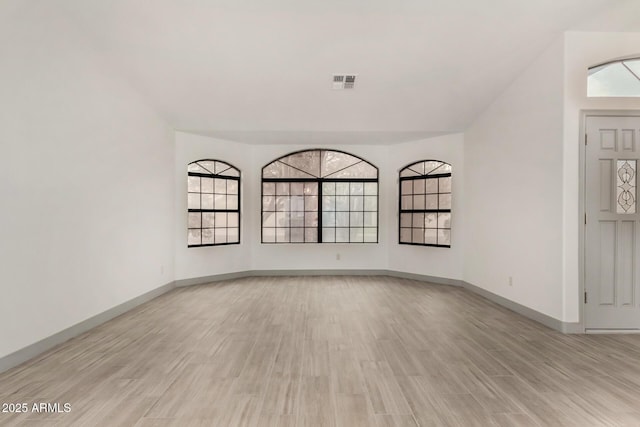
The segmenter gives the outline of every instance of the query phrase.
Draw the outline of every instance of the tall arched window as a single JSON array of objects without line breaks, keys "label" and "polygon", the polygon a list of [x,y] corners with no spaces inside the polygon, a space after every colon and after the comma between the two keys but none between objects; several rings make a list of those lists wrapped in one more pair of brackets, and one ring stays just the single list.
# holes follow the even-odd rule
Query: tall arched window
[{"label": "tall arched window", "polygon": [[228,163],[217,160],[204,159],[192,162],[188,166],[188,247],[211,246],[217,245],[238,244],[240,240],[240,171]]},{"label": "tall arched window", "polygon": [[288,154],[264,166],[262,170],[262,243],[378,243],[378,169],[368,162],[356,156],[341,151],[318,149],[312,149]]},{"label": "tall arched window", "polygon": [[588,68],[587,92],[589,97],[640,97],[640,58],[631,58],[612,61]]},{"label": "tall arched window", "polygon": [[400,192],[399,211],[400,209],[399,243],[404,244],[445,247],[451,247],[451,164],[436,160],[424,160],[409,165],[400,170],[399,177]]}]

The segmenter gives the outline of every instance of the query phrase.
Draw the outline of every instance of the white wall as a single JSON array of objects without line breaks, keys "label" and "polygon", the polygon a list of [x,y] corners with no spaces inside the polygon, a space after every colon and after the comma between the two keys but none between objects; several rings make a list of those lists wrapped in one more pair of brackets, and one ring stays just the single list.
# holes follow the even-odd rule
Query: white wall
[{"label": "white wall", "polygon": [[[305,145],[283,144],[250,145],[180,132],[176,133],[176,223],[175,227],[176,245],[176,280],[249,270],[336,269],[393,269],[454,279],[461,279],[462,245],[462,135],[448,136],[389,146],[381,145]],[[342,150],[361,157],[379,167],[380,185],[379,208],[379,244],[327,244],[315,245],[293,244],[260,244],[261,182],[261,170],[264,165],[290,152],[310,148],[326,148]],[[400,167],[423,158],[435,158],[451,162],[454,166],[454,232],[452,249],[401,246],[397,244],[397,174]],[[187,248],[186,217],[186,166],[189,162],[203,158],[214,158],[232,163],[242,170],[241,244],[219,247]]]},{"label": "white wall", "polygon": [[[466,222],[465,229],[464,278],[468,282],[557,319],[563,319],[562,288],[562,222],[563,58],[563,40],[558,39],[518,77],[477,120],[466,132],[464,145]],[[513,287],[508,284],[508,276],[513,277]]]},{"label": "white wall", "polygon": [[28,2],[7,1],[0,6],[0,119],[0,194],[3,200],[0,215],[0,357],[4,356],[173,280],[173,135],[161,119],[123,82],[114,77],[110,66],[86,41],[86,36],[75,32],[71,24],[58,18],[53,5],[47,7],[40,1],[33,12]]},{"label": "white wall", "polygon": [[[455,134],[400,144],[389,148],[388,175],[396,178],[389,181],[387,191],[392,197],[390,203],[393,209],[389,216],[390,222],[388,227],[389,255],[389,268],[393,270],[425,275],[459,280],[463,279],[463,262],[465,239],[464,202],[466,198],[464,191],[464,134]],[[444,161],[452,165],[452,237],[451,248],[424,247],[398,244],[398,193],[397,174],[401,168],[413,162],[424,159],[434,159]]]},{"label": "white wall", "polygon": [[565,84],[564,129],[564,146],[563,179],[564,197],[563,207],[564,237],[563,259],[564,263],[564,297],[565,305],[564,320],[574,322],[578,321],[581,302],[579,283],[579,232],[582,222],[580,216],[579,179],[580,124],[581,110],[602,110],[606,109],[621,110],[640,110],[640,98],[587,98],[587,71],[589,67],[606,61],[623,57],[640,56],[640,33],[573,32],[565,33],[564,80]]}]

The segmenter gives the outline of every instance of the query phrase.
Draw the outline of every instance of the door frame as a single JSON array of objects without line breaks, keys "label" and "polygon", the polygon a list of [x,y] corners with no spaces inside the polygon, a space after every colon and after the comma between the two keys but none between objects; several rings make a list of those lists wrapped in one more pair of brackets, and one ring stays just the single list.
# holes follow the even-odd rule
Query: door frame
[{"label": "door frame", "polygon": [[586,218],[586,131],[587,119],[590,117],[640,117],[640,110],[580,110],[580,132],[578,140],[579,144],[579,214],[578,218],[579,230],[579,296],[579,329],[583,333],[587,333],[585,325],[585,306],[584,297],[586,289],[586,247],[585,243],[586,229],[585,216]]}]

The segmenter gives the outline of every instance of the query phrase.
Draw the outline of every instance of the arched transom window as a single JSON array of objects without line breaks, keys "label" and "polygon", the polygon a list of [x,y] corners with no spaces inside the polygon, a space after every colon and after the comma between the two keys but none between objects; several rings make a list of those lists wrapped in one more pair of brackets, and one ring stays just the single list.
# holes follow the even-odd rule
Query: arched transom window
[{"label": "arched transom window", "polygon": [[409,165],[400,170],[399,176],[400,194],[400,210],[399,243],[404,244],[445,247],[450,247],[451,243],[451,175],[452,169],[450,164],[436,160],[424,160]]},{"label": "arched transom window", "polygon": [[264,166],[262,170],[262,243],[378,243],[378,169],[368,162],[356,156],[341,151],[318,149],[313,149],[288,154]]},{"label": "arched transom window", "polygon": [[640,97],[640,57],[620,60],[612,61],[589,68],[588,73],[587,91],[589,97]]},{"label": "arched transom window", "polygon": [[240,239],[240,171],[232,165],[218,160],[205,159],[192,162],[188,166],[188,247],[211,246],[217,245],[238,244]]}]

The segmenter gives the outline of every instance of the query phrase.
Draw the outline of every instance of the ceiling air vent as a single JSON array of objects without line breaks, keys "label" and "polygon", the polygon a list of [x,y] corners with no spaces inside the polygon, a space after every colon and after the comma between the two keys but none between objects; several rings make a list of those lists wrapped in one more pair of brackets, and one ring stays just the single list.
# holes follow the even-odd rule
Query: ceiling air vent
[{"label": "ceiling air vent", "polygon": [[349,75],[341,74],[333,74],[333,80],[332,87],[334,90],[353,89],[355,84],[356,75],[354,74]]}]

